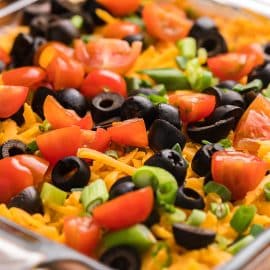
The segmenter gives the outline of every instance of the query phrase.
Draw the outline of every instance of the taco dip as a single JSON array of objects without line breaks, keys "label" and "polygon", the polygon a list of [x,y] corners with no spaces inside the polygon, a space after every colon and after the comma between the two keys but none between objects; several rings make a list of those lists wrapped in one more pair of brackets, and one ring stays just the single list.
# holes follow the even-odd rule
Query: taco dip
[{"label": "taco dip", "polygon": [[270,225],[270,156],[270,20],[250,12],[242,13],[234,9],[212,9],[203,1],[87,0],[79,3],[57,0],[36,2],[17,14],[15,25],[1,28],[0,48],[0,215],[51,240],[62,243],[115,269],[126,270],[177,270],[208,270],[225,264],[266,230]]}]

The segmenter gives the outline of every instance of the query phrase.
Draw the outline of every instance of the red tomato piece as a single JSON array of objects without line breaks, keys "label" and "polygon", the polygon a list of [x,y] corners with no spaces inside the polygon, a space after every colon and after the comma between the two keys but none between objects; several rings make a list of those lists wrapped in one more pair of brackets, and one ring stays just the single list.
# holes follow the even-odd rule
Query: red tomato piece
[{"label": "red tomato piece", "polygon": [[257,157],[249,154],[235,151],[219,151],[214,153],[212,157],[211,169],[212,175],[214,181],[224,185],[232,192],[232,198],[235,200],[243,199],[248,191],[254,190],[264,177],[267,170],[267,167],[265,163]]},{"label": "red tomato piece", "polygon": [[37,136],[36,141],[40,151],[45,159],[48,160],[51,164],[55,164],[59,160],[67,156],[76,155],[77,150],[81,145],[81,132],[79,126],[71,126],[73,127],[68,127],[54,130]]},{"label": "red tomato piece", "polygon": [[60,103],[57,102],[55,98],[49,95],[50,96],[47,96],[43,105],[44,115],[46,119],[52,126],[55,129],[67,127],[75,125],[80,127],[83,129],[92,129],[93,125],[93,121],[90,113],[89,112],[82,118],[77,115],[75,111],[62,107]]},{"label": "red tomato piece", "polygon": [[148,32],[152,36],[164,41],[172,41],[174,42],[182,38],[186,37],[192,25],[191,21],[186,18],[185,13],[174,5],[170,3],[150,3],[144,7],[142,15],[145,24]]},{"label": "red tomato piece", "polygon": [[139,26],[133,23],[124,21],[116,21],[105,26],[102,33],[103,33],[103,36],[107,38],[111,38],[122,39],[127,36],[132,35],[138,34],[140,31],[140,30]]},{"label": "red tomato piece", "polygon": [[110,135],[108,131],[102,128],[97,128],[97,131],[87,130],[82,130],[82,147],[87,147],[101,152],[105,152],[108,148],[111,142],[111,140]]},{"label": "red tomato piece", "polygon": [[253,44],[249,44],[242,47],[236,52],[240,53],[245,54],[249,56],[253,56],[254,58],[254,65],[257,66],[258,66],[264,63],[264,52],[262,46],[258,43],[251,43]]},{"label": "red tomato piece", "polygon": [[102,232],[100,227],[95,223],[91,217],[85,217],[68,217],[64,219],[64,224],[63,228],[65,239],[66,244],[70,247],[86,255],[91,255],[94,251],[99,243],[101,239]]},{"label": "red tomato piece", "polygon": [[84,80],[81,86],[80,90],[83,95],[89,98],[92,98],[101,93],[106,91],[113,92],[117,93],[125,97],[127,96],[127,89],[125,81],[120,75],[111,71],[107,70],[95,70],[91,72],[90,72]]},{"label": "red tomato piece", "polygon": [[0,61],[1,61],[6,64],[9,64],[11,60],[10,56],[9,55],[5,50],[0,47]]},{"label": "red tomato piece", "polygon": [[36,86],[40,84],[41,82],[45,80],[46,76],[46,74],[44,70],[38,67],[34,67],[28,66],[30,67],[23,67],[12,69],[8,71],[4,71],[2,74],[2,80],[5,85],[22,86],[31,88]]},{"label": "red tomato piece", "polygon": [[29,89],[26,87],[16,86],[0,85],[0,118],[7,118],[11,116],[17,112],[24,103],[27,97]]},{"label": "red tomato piece", "polygon": [[29,186],[33,185],[33,177],[31,172],[28,168],[24,166],[17,160],[12,157],[8,157],[1,160],[0,161],[0,203],[7,203],[12,197],[16,195],[20,192],[25,188]]},{"label": "red tomato piece", "polygon": [[237,149],[246,150],[250,152],[257,152],[253,150],[254,148],[254,139],[255,141],[270,139],[270,102],[265,98],[261,95],[258,95],[254,101],[250,105],[241,118],[236,128],[234,138],[234,147]]},{"label": "red tomato piece", "polygon": [[68,56],[62,55],[57,55],[48,65],[46,69],[49,81],[53,84],[55,90],[60,90],[64,88],[70,87],[71,88],[78,88],[80,87],[84,77],[84,69],[82,64],[77,61],[67,57]]},{"label": "red tomato piece", "polygon": [[110,11],[113,15],[118,16],[124,16],[134,12],[137,10],[140,4],[141,0],[119,0],[115,1],[109,0],[97,0],[97,1]]},{"label": "red tomato piece", "polygon": [[216,101],[214,96],[201,93],[196,93],[189,91],[177,91],[176,93],[169,95],[169,103],[174,106],[178,106],[180,112],[180,116],[183,121],[187,123],[200,121],[201,120],[210,115],[213,111],[215,109]]},{"label": "red tomato piece", "polygon": [[79,61],[83,63],[87,72],[97,69],[105,69],[113,71],[122,74],[128,71],[135,62],[137,58],[140,54],[142,47],[142,42],[133,42],[131,46],[129,45],[127,41],[116,39],[98,39],[100,40],[90,41],[86,46],[81,40],[76,40],[74,45],[75,51],[75,58]]},{"label": "red tomato piece", "polygon": [[23,155],[17,155],[13,157],[15,159],[19,161],[19,163],[26,167],[31,171],[33,178],[34,184],[35,186],[39,186],[44,181],[44,177],[47,171],[49,166],[49,162],[37,156],[25,154],[21,154]]},{"label": "red tomato piece", "polygon": [[216,76],[221,80],[234,80],[238,81],[239,80],[243,77],[249,74],[256,65],[256,57],[253,56],[255,55],[240,53],[226,53],[228,54],[223,54],[213,57],[209,58],[207,62],[209,68],[213,73]]},{"label": "red tomato piece", "polygon": [[146,129],[145,124],[143,119],[135,118],[133,119],[126,120],[122,122],[116,122],[112,127],[108,128],[108,131],[111,137],[111,140],[116,143],[121,145],[125,145],[139,147],[144,147],[148,146],[148,138]]},{"label": "red tomato piece", "polygon": [[125,194],[94,208],[93,213],[93,217],[96,222],[101,226],[107,229],[112,230],[119,230],[136,224],[144,221],[149,215],[153,207],[154,201],[154,196],[153,191],[151,187],[147,187],[145,188],[131,192]]}]

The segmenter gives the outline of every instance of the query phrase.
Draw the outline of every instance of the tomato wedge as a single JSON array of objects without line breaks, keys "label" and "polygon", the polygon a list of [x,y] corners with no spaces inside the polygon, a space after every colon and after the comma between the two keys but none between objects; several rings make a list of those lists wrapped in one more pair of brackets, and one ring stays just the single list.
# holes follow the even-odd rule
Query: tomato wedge
[{"label": "tomato wedge", "polygon": [[249,154],[235,151],[219,151],[214,153],[212,157],[211,169],[213,180],[224,185],[232,192],[232,196],[234,200],[243,199],[248,191],[254,190],[264,177],[267,170],[266,163],[261,160],[257,157]]},{"label": "tomato wedge", "polygon": [[65,239],[66,244],[72,248],[87,255],[91,255],[93,253],[101,239],[102,232],[100,227],[95,223],[91,217],[68,217],[64,219],[64,224],[63,228]]},{"label": "tomato wedge", "polygon": [[114,92],[119,94],[125,97],[127,96],[127,89],[125,81],[120,75],[111,71],[107,70],[95,70],[91,72],[90,72],[84,80],[81,87],[81,93],[85,96],[89,98],[92,98],[101,93],[105,91]]},{"label": "tomato wedge", "polygon": [[191,21],[186,18],[185,13],[174,5],[170,3],[150,3],[144,7],[142,15],[145,24],[148,32],[152,36],[164,41],[172,41],[174,42],[178,40],[187,36],[190,29],[192,25]]},{"label": "tomato wedge", "polygon": [[11,116],[17,112],[21,107],[24,103],[27,97],[29,89],[26,87],[16,86],[0,85],[0,118],[7,118]]},{"label": "tomato wedge", "polygon": [[226,54],[222,54],[208,59],[207,63],[209,68],[213,73],[216,76],[221,80],[234,80],[238,81],[239,80],[243,77],[249,74],[256,65],[257,60],[256,59],[253,54],[237,53],[228,53]]},{"label": "tomato wedge", "polygon": [[210,115],[213,111],[215,107],[216,103],[215,97],[214,96],[201,93],[196,93],[189,91],[177,91],[173,94],[169,95],[169,103],[174,106],[178,106],[180,113],[181,120],[187,123],[200,121],[201,120]]},{"label": "tomato wedge", "polygon": [[234,146],[236,149],[248,151],[252,153],[256,152],[256,148],[254,152],[254,141],[270,139],[270,102],[265,98],[261,95],[258,95],[254,101],[252,102],[239,121],[235,131],[234,142]]},{"label": "tomato wedge", "polygon": [[93,121],[90,113],[89,112],[82,118],[77,115],[75,111],[67,109],[61,106],[61,104],[57,102],[55,98],[50,95],[46,97],[43,107],[44,115],[45,117],[52,126],[54,129],[68,127],[74,125],[78,126],[83,129],[92,129],[93,127]]},{"label": "tomato wedge", "polygon": [[107,229],[112,230],[117,230],[125,228],[136,224],[144,221],[149,215],[153,207],[154,200],[154,196],[153,191],[151,187],[147,187],[136,191],[130,192],[120,196],[114,199],[94,208],[93,212],[93,216],[94,220],[101,226]]},{"label": "tomato wedge", "polygon": [[141,0],[119,0],[115,1],[109,0],[97,0],[97,1],[110,11],[113,15],[120,16],[124,16],[134,12],[137,10],[140,4]]},{"label": "tomato wedge", "polygon": [[40,151],[44,158],[52,164],[54,164],[59,160],[67,156],[76,155],[77,150],[81,145],[81,132],[79,126],[71,126],[73,127],[68,127],[54,130],[37,136],[36,141]]},{"label": "tomato wedge", "polygon": [[40,84],[46,78],[46,74],[44,70],[38,67],[32,67],[28,66],[30,67],[22,67],[13,69],[8,71],[4,71],[2,74],[2,78],[4,85],[22,86],[31,88],[36,86]]},{"label": "tomato wedge", "polygon": [[108,131],[111,137],[111,140],[116,143],[121,145],[125,145],[139,147],[144,147],[148,146],[148,140],[147,133],[144,121],[143,119],[135,118],[133,119],[126,120],[122,122],[115,122],[112,127],[108,128]]},{"label": "tomato wedge", "polygon": [[102,32],[104,37],[109,38],[121,39],[127,36],[132,35],[138,34],[140,31],[140,27],[137,25],[133,23],[124,21],[115,21],[117,22],[113,22],[105,26]]},{"label": "tomato wedge", "polygon": [[7,203],[12,197],[16,195],[20,192],[25,188],[29,186],[33,185],[33,177],[31,172],[30,169],[24,166],[17,160],[12,157],[8,157],[1,160],[0,161],[0,203]]},{"label": "tomato wedge", "polygon": [[122,74],[129,70],[129,69],[135,62],[137,58],[140,54],[142,47],[142,42],[133,42],[131,46],[129,45],[127,41],[115,39],[98,39],[100,40],[91,41],[86,45],[80,40],[76,40],[74,45],[75,51],[75,58],[79,61],[83,63],[87,72],[97,69],[106,69]]}]

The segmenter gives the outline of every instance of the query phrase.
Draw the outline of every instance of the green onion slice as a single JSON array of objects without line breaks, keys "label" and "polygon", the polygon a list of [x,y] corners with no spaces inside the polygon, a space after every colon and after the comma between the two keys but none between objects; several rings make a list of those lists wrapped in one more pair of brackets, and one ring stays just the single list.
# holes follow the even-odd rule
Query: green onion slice
[{"label": "green onion slice", "polygon": [[265,184],[263,188],[265,199],[268,201],[270,201],[270,182],[269,182],[265,183]]},{"label": "green onion slice", "polygon": [[247,235],[249,236],[246,236],[241,239],[234,244],[230,246],[227,250],[229,252],[234,255],[247,246],[254,240],[254,237],[251,235]]},{"label": "green onion slice", "polygon": [[228,215],[229,211],[230,211],[229,206],[227,203],[211,203],[210,205],[210,209],[213,214],[215,214],[218,219],[222,219]]},{"label": "green onion slice", "polygon": [[189,225],[194,226],[199,226],[203,223],[206,218],[206,214],[205,212],[200,210],[194,209],[188,218],[186,223]]},{"label": "green onion slice", "polygon": [[232,200],[231,199],[231,192],[228,188],[221,184],[211,181],[204,186],[204,192],[207,194],[211,193],[215,193],[219,195],[222,199],[224,202]]},{"label": "green onion slice", "polygon": [[64,191],[60,189],[49,183],[45,182],[42,187],[40,195],[43,204],[51,203],[59,205],[63,205],[65,200],[67,196],[67,193]]}]

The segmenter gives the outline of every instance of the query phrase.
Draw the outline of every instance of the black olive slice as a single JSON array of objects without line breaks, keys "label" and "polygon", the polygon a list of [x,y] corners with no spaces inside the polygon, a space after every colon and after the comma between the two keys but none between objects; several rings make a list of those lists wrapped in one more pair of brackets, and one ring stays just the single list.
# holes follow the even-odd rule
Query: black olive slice
[{"label": "black olive slice", "polygon": [[86,98],[77,90],[73,88],[67,88],[65,89],[60,90],[62,91],[57,91],[56,96],[57,101],[64,107],[67,109],[70,109],[75,111],[80,117],[84,117],[88,110],[88,104]]},{"label": "black olive slice", "polygon": [[124,102],[124,97],[116,93],[107,92],[106,94],[105,92],[98,95],[93,98],[90,105],[93,119],[97,123],[104,121],[105,121],[111,118],[120,116],[121,105],[122,106]]},{"label": "black olive slice", "polygon": [[220,83],[215,86],[221,88],[232,89],[237,83],[237,82],[232,80],[224,80],[226,81],[221,81]]},{"label": "black olive slice", "polygon": [[121,270],[140,270],[141,266],[141,261],[140,256],[137,251],[133,248],[128,246],[117,246],[119,247],[115,247],[108,250],[101,256],[100,261],[112,268],[114,269]]},{"label": "black olive slice", "polygon": [[266,43],[263,47],[264,55],[266,61],[270,61],[270,42]]},{"label": "black olive slice", "polygon": [[253,70],[248,76],[248,80],[249,82],[254,80],[256,79],[260,79],[263,83],[263,88],[266,88],[270,82],[270,62],[266,61],[263,65],[259,66],[254,69]]},{"label": "black olive slice", "polygon": [[200,176],[204,176],[206,177],[211,175],[211,160],[212,156],[215,152],[224,150],[224,148],[219,144],[208,144],[204,145],[197,151],[192,160],[191,164],[192,170]]},{"label": "black olive slice", "polygon": [[91,16],[93,21],[94,25],[104,25],[105,23],[104,21],[97,16],[96,11],[98,9],[106,10],[104,6],[99,3],[95,0],[85,0],[87,1],[83,1],[83,4],[81,10],[83,10],[83,11]]},{"label": "black olive slice", "polygon": [[24,105],[22,105],[20,109],[14,114],[10,117],[13,121],[15,121],[18,126],[22,126],[25,122],[24,115],[23,117],[24,111]]},{"label": "black olive slice", "polygon": [[29,186],[23,190],[18,194],[10,199],[10,200],[7,205],[8,208],[15,207],[22,209],[31,214],[39,213],[43,213],[43,208],[41,199],[39,195],[39,193],[33,186]]},{"label": "black olive slice", "polygon": [[129,93],[129,96],[133,96],[141,94],[144,95],[148,96],[152,94],[157,95],[160,93],[157,90],[149,88],[140,88],[138,89],[134,89],[136,90],[131,89],[129,90],[133,90]]},{"label": "black olive slice", "polygon": [[144,165],[159,167],[164,169],[171,173],[176,179],[179,186],[181,186],[183,183],[185,179],[187,171],[188,165],[186,161],[183,157],[182,155],[175,151],[170,149],[166,149],[156,153],[144,162]]},{"label": "black olive slice", "polygon": [[204,122],[200,122],[193,124],[188,125],[187,129],[187,133],[190,139],[195,142],[200,143],[203,141],[201,140],[206,140],[214,143],[217,142],[222,139],[227,137],[229,133],[233,129],[235,125],[235,120],[234,117],[232,117],[222,120],[220,120],[217,122],[213,124],[208,125]]},{"label": "black olive slice", "polygon": [[29,25],[32,20],[36,17],[42,15],[49,15],[51,7],[49,2],[45,2],[41,3],[38,3],[30,5],[23,9],[22,16],[22,23],[26,25]]},{"label": "black olive slice", "polygon": [[142,42],[142,43],[144,42],[144,38],[143,34],[142,34],[138,33],[140,34],[129,35],[124,37],[123,40],[126,40],[131,46],[133,42],[138,41]]},{"label": "black olive slice", "polygon": [[216,236],[216,232],[207,229],[201,228],[196,227],[185,224],[179,224],[181,223],[177,224],[173,224],[173,232],[174,238],[177,244],[189,250],[202,248],[205,247],[214,242]]},{"label": "black olive slice", "polygon": [[164,149],[168,149],[172,148],[175,144],[179,143],[180,144],[182,150],[184,148],[186,141],[186,139],[183,133],[178,129],[167,121],[161,119],[157,119],[152,124],[148,134],[149,144],[152,150],[157,151],[155,152],[160,151]]},{"label": "black olive slice", "polygon": [[32,19],[31,23],[29,25],[30,29],[30,33],[33,37],[34,36],[46,37],[48,25],[49,25],[49,17],[47,16],[41,15]]},{"label": "black olive slice", "polygon": [[57,162],[52,171],[52,183],[56,186],[63,190],[68,191],[69,191],[74,188],[81,188],[85,186],[89,181],[91,174],[90,169],[87,163],[83,160],[77,157],[73,156],[69,156]]},{"label": "black olive slice", "polygon": [[125,181],[127,182],[120,183],[114,186],[112,186],[109,192],[109,195],[110,199],[113,199],[117,197],[127,193],[135,190],[136,188],[134,183],[133,182]]},{"label": "black olive slice", "polygon": [[187,209],[204,209],[205,205],[204,201],[201,195],[194,190],[190,188],[186,188],[182,186],[178,189],[175,203],[176,206]]},{"label": "black olive slice", "polygon": [[79,5],[74,2],[69,1],[65,0],[51,0],[51,12],[52,14],[63,15],[70,13],[78,13],[80,9],[79,10]]},{"label": "black olive slice", "polygon": [[14,156],[20,154],[25,154],[27,150],[27,145],[22,142],[23,141],[15,140],[7,140],[1,147],[0,154],[1,158],[9,157]]},{"label": "black olive slice", "polygon": [[116,187],[116,186],[121,184],[124,183],[128,182],[132,182],[132,177],[130,176],[125,176],[120,178],[111,186],[110,190],[111,189],[112,189]]}]

